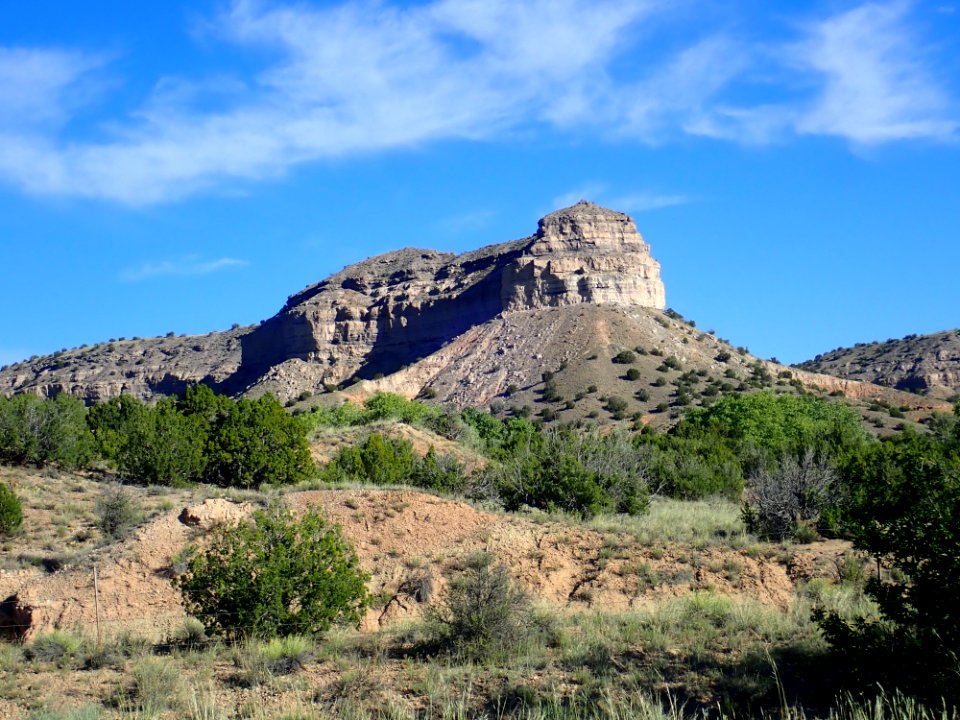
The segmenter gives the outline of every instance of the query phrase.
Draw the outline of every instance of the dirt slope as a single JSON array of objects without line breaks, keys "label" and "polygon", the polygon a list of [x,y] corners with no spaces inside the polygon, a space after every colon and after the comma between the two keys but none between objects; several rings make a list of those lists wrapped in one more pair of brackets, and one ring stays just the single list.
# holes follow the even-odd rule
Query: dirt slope
[{"label": "dirt slope", "polygon": [[[795,587],[785,564],[721,547],[698,549],[687,546],[649,547],[624,534],[601,533],[587,528],[484,512],[465,504],[413,491],[332,490],[294,493],[285,496],[296,513],[316,507],[342,526],[372,578],[369,588],[378,599],[364,623],[372,628],[421,613],[427,602],[437,602],[448,579],[469,552],[489,550],[541,601],[562,608],[601,607],[608,610],[623,609],[704,588],[730,595],[748,597],[773,606],[788,607]],[[127,541],[98,551],[78,564],[49,575],[25,577],[17,592],[8,599],[9,620],[25,638],[53,628],[79,627],[93,633],[96,621],[93,564],[98,566],[101,623],[106,635],[129,631],[160,639],[179,628],[185,616],[178,595],[171,583],[171,559],[188,544],[200,541],[215,523],[245,516],[253,507],[219,499],[164,514],[142,528]]]}]

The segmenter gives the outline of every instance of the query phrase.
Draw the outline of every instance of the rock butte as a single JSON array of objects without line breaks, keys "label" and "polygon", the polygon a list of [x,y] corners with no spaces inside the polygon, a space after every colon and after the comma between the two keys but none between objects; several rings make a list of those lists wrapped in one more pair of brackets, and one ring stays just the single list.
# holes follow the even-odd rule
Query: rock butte
[{"label": "rock butte", "polygon": [[540,219],[537,232],[529,238],[487,247],[460,255],[408,248],[375,257],[349,267],[289,298],[281,312],[241,338],[242,353],[241,372],[252,380],[282,362],[298,359],[318,366],[318,381],[335,384],[351,378],[388,374],[431,353],[456,336],[505,312],[590,303],[663,309],[666,297],[658,266],[629,216],[584,201]]},{"label": "rock butte", "polygon": [[581,305],[662,309],[666,303],[660,268],[629,216],[584,201],[540,219],[537,233],[527,238],[489,246],[462,255],[409,248],[366,259],[290,297],[277,315],[251,328],[236,328],[203,336],[151,338],[105,343],[17,364],[0,374],[0,393],[31,392],[50,397],[64,391],[94,402],[127,393],[144,399],[179,392],[198,381],[233,395],[278,385],[271,381],[282,377],[286,395],[358,378],[387,375],[435,352],[469,329],[512,312]]}]

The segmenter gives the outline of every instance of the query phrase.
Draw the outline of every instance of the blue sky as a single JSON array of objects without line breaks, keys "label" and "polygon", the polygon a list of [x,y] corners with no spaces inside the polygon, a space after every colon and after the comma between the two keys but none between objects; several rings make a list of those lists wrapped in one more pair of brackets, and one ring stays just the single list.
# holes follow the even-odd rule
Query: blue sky
[{"label": "blue sky", "polygon": [[840,345],[958,327],[960,240],[960,2],[807,2],[655,0],[439,0],[415,2],[294,2],[238,0],[149,3],[39,1],[0,5],[0,300],[0,363],[109,338],[204,332],[257,321],[276,313],[288,295],[363,257],[408,245],[458,251],[530,235],[541,215],[584,198],[630,213],[662,264],[669,306],[759,355],[795,362]]}]

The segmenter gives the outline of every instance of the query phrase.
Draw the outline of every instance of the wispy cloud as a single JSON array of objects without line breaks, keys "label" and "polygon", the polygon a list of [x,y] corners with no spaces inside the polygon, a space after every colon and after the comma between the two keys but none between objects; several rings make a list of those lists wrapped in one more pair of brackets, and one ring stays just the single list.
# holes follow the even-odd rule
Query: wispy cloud
[{"label": "wispy cloud", "polygon": [[93,95],[92,87],[83,81],[92,71],[103,64],[103,58],[68,51],[26,48],[0,48],[0,132],[23,128],[40,129],[64,123],[76,108],[88,102]]},{"label": "wispy cloud", "polygon": [[937,83],[928,67],[922,44],[911,30],[907,18],[910,2],[899,1],[885,4],[870,3],[811,26],[808,39],[793,49],[791,57],[798,66],[822,75],[822,90],[810,109],[797,119],[796,130],[801,133],[837,135],[859,143],[873,143],[912,138],[943,138],[953,134],[959,124],[949,117],[949,102],[945,92]]},{"label": "wispy cloud", "polygon": [[798,41],[763,49],[763,59],[784,86],[797,85],[805,88],[779,102],[758,103],[751,106],[735,105],[722,101],[708,107],[702,115],[690,119],[684,128],[692,134],[747,143],[765,143],[782,140],[789,135],[814,135],[840,137],[858,146],[919,139],[939,141],[955,138],[958,128],[958,105],[935,74],[934,63],[916,29],[911,26],[910,15],[913,3],[903,0],[882,3],[871,2],[821,20],[800,24],[801,37]]},{"label": "wispy cloud", "polygon": [[441,218],[436,224],[437,228],[442,232],[457,235],[462,233],[479,229],[484,227],[489,224],[496,214],[493,210],[485,209],[481,209]]},{"label": "wispy cloud", "polygon": [[670,195],[641,192],[611,197],[609,201],[611,206],[622,211],[637,213],[687,204],[690,200],[687,196],[675,194]]},{"label": "wispy cloud", "polygon": [[687,196],[678,194],[664,194],[640,190],[624,192],[611,192],[608,184],[600,182],[589,182],[573,190],[562,194],[553,198],[551,210],[568,207],[581,200],[586,200],[604,205],[612,209],[629,213],[640,213],[687,203],[691,201]]},{"label": "wispy cloud", "polygon": [[689,134],[743,142],[768,142],[798,135],[833,135],[858,144],[956,136],[956,106],[923,51],[924,37],[911,27],[909,2],[867,3],[831,17],[798,24],[794,37],[775,45],[737,36],[725,27],[698,27],[687,44],[658,43],[653,24],[685,20],[675,0],[437,0],[404,6],[351,0],[332,6],[237,0],[205,27],[209,37],[272,60],[257,73],[216,79],[162,78],[140,105],[81,134],[69,121],[91,100],[103,57],[48,49],[0,49],[0,178],[29,192],[97,198],[137,205],[168,201],[202,191],[232,192],[254,181],[278,177],[302,163],[452,139],[489,140],[546,126],[659,144]]},{"label": "wispy cloud", "polygon": [[120,279],[126,282],[132,282],[144,280],[160,276],[199,276],[248,265],[248,261],[227,257],[211,260],[203,260],[196,256],[187,256],[177,259],[149,262],[134,268],[129,268],[121,272]]}]

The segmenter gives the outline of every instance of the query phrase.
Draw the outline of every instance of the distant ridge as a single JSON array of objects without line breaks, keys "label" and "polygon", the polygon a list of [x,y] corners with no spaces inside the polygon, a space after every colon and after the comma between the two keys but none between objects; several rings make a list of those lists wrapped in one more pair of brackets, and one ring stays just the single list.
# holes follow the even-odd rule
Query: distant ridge
[{"label": "distant ridge", "polygon": [[860,343],[848,348],[838,348],[800,364],[801,368],[907,391],[925,394],[932,398],[953,399],[960,397],[960,328],[924,335],[909,335],[901,339],[889,339],[882,342]]},{"label": "distant ridge", "polygon": [[277,314],[257,325],[199,336],[116,340],[18,363],[0,372],[0,393],[30,392],[50,396],[65,392],[93,401],[126,394],[148,399],[179,392],[197,382],[231,395],[272,393],[303,410],[313,403],[347,397],[362,398],[379,389],[460,406],[486,406],[498,412],[533,415],[545,421],[624,421],[667,424],[689,406],[708,404],[721,394],[767,388],[780,392],[829,393],[867,407],[878,402],[923,413],[947,407],[938,397],[925,398],[854,380],[792,368],[759,359],[666,310],[660,267],[630,216],[585,201],[542,217],[533,235],[458,255],[423,249],[405,248],[358,262],[290,296]]}]

